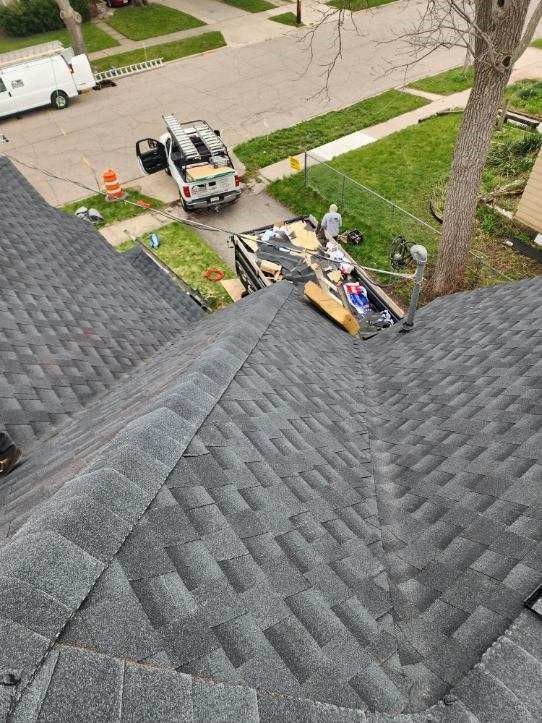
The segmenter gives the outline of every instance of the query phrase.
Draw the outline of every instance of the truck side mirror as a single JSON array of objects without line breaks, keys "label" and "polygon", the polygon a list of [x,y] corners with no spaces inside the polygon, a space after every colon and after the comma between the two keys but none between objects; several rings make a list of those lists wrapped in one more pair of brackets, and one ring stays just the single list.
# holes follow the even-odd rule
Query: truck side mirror
[{"label": "truck side mirror", "polygon": [[221,131],[216,129],[214,131],[217,136],[220,137],[221,135]]}]

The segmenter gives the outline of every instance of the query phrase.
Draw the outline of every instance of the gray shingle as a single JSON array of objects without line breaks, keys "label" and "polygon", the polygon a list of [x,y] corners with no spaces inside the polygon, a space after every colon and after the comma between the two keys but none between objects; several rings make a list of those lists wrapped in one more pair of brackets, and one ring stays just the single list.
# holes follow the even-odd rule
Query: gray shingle
[{"label": "gray shingle", "polygon": [[[102,474],[127,498],[124,520],[133,529],[117,553],[115,535],[90,539],[109,566],[74,617],[62,640],[157,666],[174,666],[184,673],[215,681],[273,692],[260,706],[261,719],[356,720],[364,707],[394,713],[405,710],[415,716],[457,684],[461,700],[479,717],[500,699],[505,716],[522,716],[533,703],[514,677],[507,677],[509,687],[486,668],[469,669],[520,614],[524,588],[538,568],[538,517],[533,495],[536,469],[530,457],[516,452],[521,444],[532,450],[540,425],[532,400],[536,395],[533,292],[538,280],[469,297],[459,295],[422,310],[415,334],[398,336],[393,329],[361,346],[319,316],[285,284],[279,284],[201,323],[108,393],[59,436],[57,447],[45,447],[47,473],[66,483],[65,470],[76,473],[92,468],[91,479],[53,498],[43,510],[71,505],[78,494],[98,517]],[[537,634],[521,615],[506,635],[534,685],[537,667],[524,665],[537,646]],[[427,713],[437,720],[463,720],[468,714],[464,706],[441,704]],[[160,687],[151,680],[149,700]],[[162,704],[177,705],[174,692]],[[213,703],[210,696],[201,696],[200,705]]]},{"label": "gray shingle", "polygon": [[194,721],[191,692],[192,680],[187,676],[171,671],[147,668],[127,664],[124,671],[122,698],[122,713],[121,720],[134,723],[142,721]]},{"label": "gray shingle", "polygon": [[225,723],[237,723],[241,721],[248,723],[256,723],[260,720],[258,710],[256,693],[253,689],[229,684],[211,683],[200,681],[194,681],[192,691],[194,711],[194,720],[198,723],[205,723],[209,721],[219,721]]}]

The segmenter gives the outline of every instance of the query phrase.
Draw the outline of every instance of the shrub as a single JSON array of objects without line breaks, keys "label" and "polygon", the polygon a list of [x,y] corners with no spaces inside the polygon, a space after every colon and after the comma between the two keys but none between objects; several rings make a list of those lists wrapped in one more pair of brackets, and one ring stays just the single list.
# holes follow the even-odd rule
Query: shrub
[{"label": "shrub", "polygon": [[[16,37],[28,36],[36,33],[54,30],[65,27],[60,15],[59,10],[54,0],[14,0],[9,5],[0,8],[0,25],[8,35]],[[71,0],[72,7],[81,14],[83,21],[88,21],[90,17],[90,9],[89,0]]]}]

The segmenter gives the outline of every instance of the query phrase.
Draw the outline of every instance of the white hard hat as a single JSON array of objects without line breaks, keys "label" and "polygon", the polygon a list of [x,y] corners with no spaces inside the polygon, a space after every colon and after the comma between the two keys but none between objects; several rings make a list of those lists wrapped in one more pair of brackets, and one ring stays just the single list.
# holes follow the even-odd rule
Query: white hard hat
[{"label": "white hard hat", "polygon": [[336,213],[338,209],[336,204],[331,204],[329,208],[329,212],[334,213]]}]

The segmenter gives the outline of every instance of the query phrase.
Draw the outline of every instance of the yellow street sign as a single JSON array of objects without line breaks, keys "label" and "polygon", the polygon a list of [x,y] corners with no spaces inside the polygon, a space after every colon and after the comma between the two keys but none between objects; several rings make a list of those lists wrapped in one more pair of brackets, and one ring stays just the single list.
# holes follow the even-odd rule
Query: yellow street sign
[{"label": "yellow street sign", "polygon": [[294,156],[290,156],[289,159],[289,163],[291,168],[296,171],[301,171],[302,167],[301,161],[296,157]]}]

